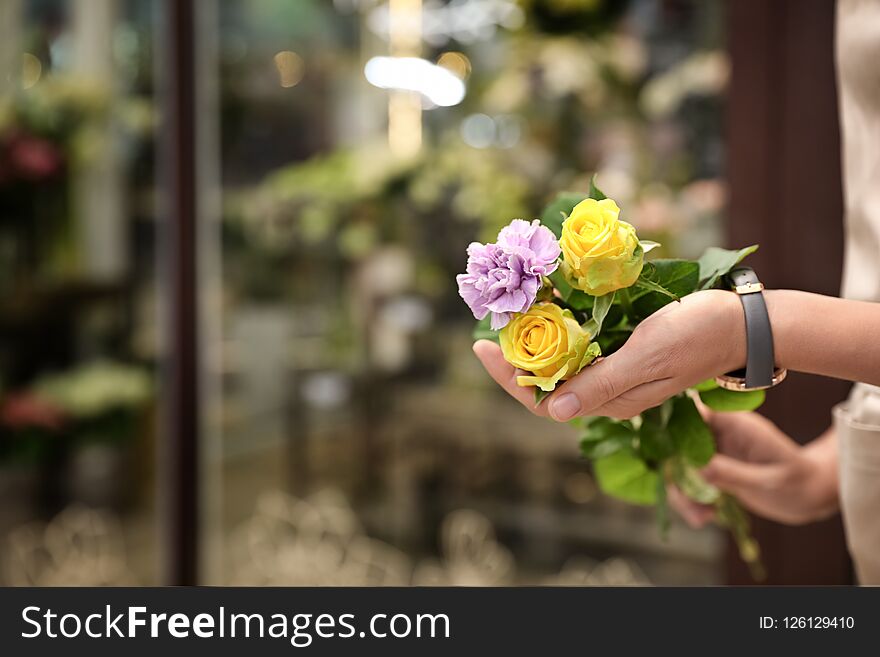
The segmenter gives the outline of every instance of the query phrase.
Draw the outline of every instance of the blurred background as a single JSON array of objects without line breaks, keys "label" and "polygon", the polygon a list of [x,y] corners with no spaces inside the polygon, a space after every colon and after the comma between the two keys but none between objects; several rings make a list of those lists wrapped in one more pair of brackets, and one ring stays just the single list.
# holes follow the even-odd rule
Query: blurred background
[{"label": "blurred background", "polygon": [[[667,541],[659,537],[652,512],[602,497],[578,451],[573,429],[532,417],[494,386],[470,352],[472,319],[454,287],[470,240],[490,240],[513,217],[533,218],[559,190],[586,190],[591,172],[643,237],[661,241],[665,254],[694,258],[708,245],[762,242],[761,271],[767,282],[835,294],[840,271],[839,253],[812,269],[790,230],[821,232],[839,252],[840,197],[832,50],[833,2],[649,0],[2,0],[0,11],[0,575],[6,585],[148,584],[175,583],[286,585],[708,584],[749,581],[718,530],[693,531],[676,521]],[[797,530],[758,523],[773,583],[847,583],[852,578],[837,520]],[[802,441],[819,434],[844,387],[796,378],[767,411]],[[809,541],[811,558],[793,547]]]}]

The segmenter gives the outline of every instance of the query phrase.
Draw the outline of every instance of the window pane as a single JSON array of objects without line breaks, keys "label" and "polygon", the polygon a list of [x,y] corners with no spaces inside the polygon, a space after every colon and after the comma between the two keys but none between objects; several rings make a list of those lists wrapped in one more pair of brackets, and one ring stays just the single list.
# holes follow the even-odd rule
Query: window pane
[{"label": "window pane", "polygon": [[154,177],[153,6],[144,2],[9,0],[0,3],[0,326],[0,498],[0,556],[4,583],[41,585],[155,583],[157,579],[155,516],[156,370],[159,348],[156,300]]},{"label": "window pane", "polygon": [[472,319],[455,290],[469,241],[490,239],[513,217],[535,218],[547,200],[560,190],[586,189],[591,171],[643,235],[663,243],[666,254],[694,257],[708,244],[718,243],[724,196],[720,116],[727,66],[720,35],[720,2],[558,2],[374,0],[261,1],[244,3],[220,2],[202,30],[215,36],[216,136],[222,216],[212,239],[219,240],[221,265],[203,285],[216,304],[208,326],[218,328],[209,366],[212,386],[207,437],[209,583],[318,584],[704,583],[717,581],[720,538],[713,530],[694,532],[677,523],[667,542],[659,537],[651,511],[602,497],[579,454],[573,429],[533,417],[493,386],[470,352]]}]

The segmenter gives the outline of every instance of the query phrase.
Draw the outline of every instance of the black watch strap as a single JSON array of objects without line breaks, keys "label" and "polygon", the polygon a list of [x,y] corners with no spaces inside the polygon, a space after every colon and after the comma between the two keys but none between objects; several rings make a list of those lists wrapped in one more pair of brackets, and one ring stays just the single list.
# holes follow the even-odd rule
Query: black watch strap
[{"label": "black watch strap", "polygon": [[733,291],[737,293],[743,306],[745,320],[747,341],[747,360],[744,375],[746,389],[757,389],[770,387],[777,382],[775,375],[775,360],[772,330],[766,304],[763,295],[763,286],[752,268],[741,266],[730,271],[726,278]]}]

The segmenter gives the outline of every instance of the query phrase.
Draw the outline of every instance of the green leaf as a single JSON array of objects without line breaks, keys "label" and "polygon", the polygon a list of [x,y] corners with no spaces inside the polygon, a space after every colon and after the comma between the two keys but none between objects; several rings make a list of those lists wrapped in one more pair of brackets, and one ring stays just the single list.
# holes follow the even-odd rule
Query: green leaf
[{"label": "green leaf", "polygon": [[698,287],[699,264],[690,260],[674,259],[658,259],[650,262],[653,268],[650,279],[658,283],[677,296],[682,297],[695,291]]},{"label": "green leaf", "polygon": [[757,244],[737,250],[729,250],[716,247],[709,247],[699,259],[699,289],[709,289],[715,287],[721,277],[725,275],[747,256],[759,249]]},{"label": "green leaf", "polygon": [[558,239],[561,235],[562,223],[566,217],[570,215],[574,207],[588,196],[581,192],[560,192],[550,204],[546,206],[541,216],[541,224],[545,226],[551,230]]},{"label": "green leaf", "polygon": [[671,525],[668,502],[667,498],[666,483],[663,477],[657,477],[656,502],[656,509],[655,513],[659,531],[662,539],[667,540],[669,531]]},{"label": "green leaf", "polygon": [[694,386],[693,385],[693,389],[699,392],[702,392],[712,390],[718,387],[718,385],[714,378],[710,378],[699,383]]},{"label": "green leaf", "polygon": [[548,277],[554,287],[559,293],[561,299],[571,308],[575,310],[586,311],[591,309],[596,298],[584,292],[571,287],[559,268]]},{"label": "green leaf", "polygon": [[595,338],[601,331],[603,323],[611,308],[615,297],[615,292],[610,293],[599,297],[594,297],[594,301],[592,307],[592,318],[582,326],[589,334],[591,340]]},{"label": "green leaf", "polygon": [[590,182],[589,193],[589,198],[597,200],[597,201],[607,199],[606,195],[597,187],[596,182],[596,173],[591,178]]},{"label": "green leaf", "polygon": [[565,301],[572,309],[580,311],[588,311],[592,309],[594,304],[594,297],[580,290],[573,289]]},{"label": "green leaf", "polygon": [[640,240],[640,244],[643,250],[643,253],[646,254],[655,249],[660,247],[662,245],[657,242],[649,240]]},{"label": "green leaf", "polygon": [[554,391],[546,391],[536,386],[534,388],[534,399],[535,407],[539,406],[543,400],[550,395]]},{"label": "green leaf", "polygon": [[761,390],[739,392],[717,387],[710,390],[700,391],[699,395],[704,404],[713,410],[726,412],[743,411],[753,411],[762,405],[765,399],[765,391]]},{"label": "green leaf", "polygon": [[549,279],[553,285],[553,286],[559,293],[561,298],[566,301],[570,297],[574,290],[567,281],[559,268],[556,269],[549,277]]},{"label": "green leaf", "polygon": [[595,476],[600,489],[607,494],[631,503],[645,505],[654,505],[657,501],[658,473],[652,469],[630,449],[621,449],[611,454],[596,460],[593,465]]},{"label": "green leaf", "polygon": [[631,448],[637,434],[631,423],[627,421],[618,421],[607,418],[592,418],[582,436],[580,445],[583,455],[590,459],[598,459],[625,448]]},{"label": "green leaf", "polygon": [[552,301],[556,298],[554,294],[554,286],[552,281],[547,276],[543,276],[541,280],[541,285],[536,295],[535,302],[548,301]]},{"label": "green leaf", "polygon": [[584,433],[582,439],[586,441],[595,442],[618,436],[624,432],[631,438],[636,437],[635,429],[632,423],[627,420],[618,420],[611,418],[598,416],[600,417],[595,417],[583,418],[582,421]]},{"label": "green leaf", "polygon": [[673,455],[675,449],[667,426],[673,411],[674,403],[671,398],[659,406],[644,411],[641,415],[642,422],[639,428],[639,452],[647,461],[659,462]]},{"label": "green leaf", "polygon": [[669,420],[668,430],[675,448],[678,453],[690,463],[697,466],[705,465],[715,453],[715,443],[713,435],[697,409],[693,400],[685,395],[674,398],[672,414]]},{"label": "green leaf", "polygon": [[[645,282],[638,290],[631,294],[634,312],[637,320],[644,319],[672,301],[691,293],[697,289],[699,267],[696,262],[678,259],[659,259],[647,263],[636,285]],[[659,286],[659,290],[651,285]]]},{"label": "green leaf", "polygon": [[483,319],[478,321],[472,333],[473,340],[476,341],[484,339],[499,343],[499,332],[491,329],[490,320],[490,316],[488,315]]},{"label": "green leaf", "polygon": [[595,297],[592,313],[592,319],[596,321],[598,326],[598,330],[601,330],[602,324],[609,312],[613,303],[615,295],[615,291],[601,296]]},{"label": "green leaf", "polygon": [[665,296],[675,301],[681,300],[676,294],[667,289],[662,285],[656,282],[646,278],[639,278],[634,285],[636,288],[651,292],[655,292]]}]

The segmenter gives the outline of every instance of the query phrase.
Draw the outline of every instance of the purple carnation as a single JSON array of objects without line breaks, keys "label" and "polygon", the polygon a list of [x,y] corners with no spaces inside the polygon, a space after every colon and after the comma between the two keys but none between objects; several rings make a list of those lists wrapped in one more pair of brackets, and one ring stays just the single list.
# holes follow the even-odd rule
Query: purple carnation
[{"label": "purple carnation", "polygon": [[477,319],[481,320],[491,313],[491,329],[496,330],[502,328],[509,322],[512,313],[525,312],[534,302],[541,283],[541,277],[556,271],[560,248],[552,232],[537,220],[530,223],[524,220],[515,220],[500,231],[496,244],[471,243],[468,248],[467,272],[457,276],[460,296],[464,299]]}]

